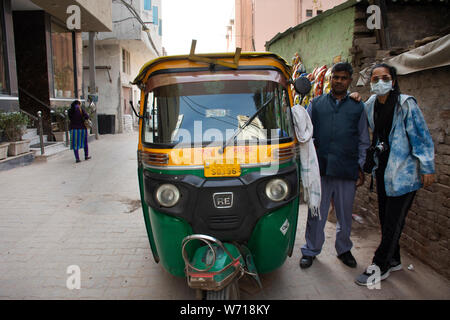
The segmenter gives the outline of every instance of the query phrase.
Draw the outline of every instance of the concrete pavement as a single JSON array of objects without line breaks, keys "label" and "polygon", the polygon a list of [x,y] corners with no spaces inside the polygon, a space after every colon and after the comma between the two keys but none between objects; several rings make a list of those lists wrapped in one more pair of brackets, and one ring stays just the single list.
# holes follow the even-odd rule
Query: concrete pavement
[{"label": "concrete pavement", "polygon": [[[185,279],[172,277],[153,261],[140,206],[136,162],[137,133],[132,134],[104,135],[90,144],[91,160],[75,164],[72,152],[67,151],[45,163],[38,163],[8,171],[0,172],[0,299],[195,299],[195,292],[188,288]],[[447,280],[413,257],[403,252],[404,270],[392,274],[390,278],[382,282],[380,290],[370,290],[356,285],[353,281],[370,262],[379,240],[378,230],[364,227],[354,222],[353,242],[354,246],[353,252],[358,262],[358,269],[351,269],[343,265],[336,257],[334,246],[335,224],[328,222],[326,229],[327,238],[323,251],[309,270],[299,269],[300,247],[304,241],[306,207],[301,205],[296,244],[293,256],[279,269],[262,277],[264,289],[258,292],[243,283],[242,299],[450,299],[450,284]],[[67,270],[72,265],[80,266],[81,275],[80,289],[69,290],[66,285],[69,277]],[[405,269],[411,263],[414,267],[413,271]]]}]

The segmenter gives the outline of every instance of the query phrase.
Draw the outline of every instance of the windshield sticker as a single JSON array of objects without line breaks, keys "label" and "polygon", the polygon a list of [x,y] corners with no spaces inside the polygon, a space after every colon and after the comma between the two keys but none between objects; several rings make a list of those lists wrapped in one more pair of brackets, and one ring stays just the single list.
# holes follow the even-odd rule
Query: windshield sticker
[{"label": "windshield sticker", "polygon": [[231,110],[223,109],[208,109],[205,111],[205,115],[207,118],[216,117],[225,117],[230,116],[231,112]]}]

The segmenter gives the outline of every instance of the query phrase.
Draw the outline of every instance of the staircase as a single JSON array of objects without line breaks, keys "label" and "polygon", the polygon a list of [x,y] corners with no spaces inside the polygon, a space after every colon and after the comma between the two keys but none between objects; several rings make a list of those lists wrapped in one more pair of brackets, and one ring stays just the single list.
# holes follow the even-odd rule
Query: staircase
[{"label": "staircase", "polygon": [[30,151],[34,152],[36,162],[37,161],[45,161],[49,158],[57,155],[69,149],[65,144],[65,142],[59,142],[49,141],[46,135],[43,136],[44,144],[44,154],[41,154],[40,138],[35,127],[30,129],[27,129],[27,131],[22,137],[22,139],[30,139]]}]

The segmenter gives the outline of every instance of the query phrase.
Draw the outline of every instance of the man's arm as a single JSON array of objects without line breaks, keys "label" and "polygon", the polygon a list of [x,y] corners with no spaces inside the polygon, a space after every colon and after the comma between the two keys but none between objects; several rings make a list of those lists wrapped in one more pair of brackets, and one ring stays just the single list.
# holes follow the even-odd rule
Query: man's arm
[{"label": "man's arm", "polygon": [[359,166],[362,169],[364,165],[366,158],[366,151],[370,146],[370,138],[368,128],[368,122],[366,112],[363,110],[358,124],[359,138],[358,152],[359,156],[358,160]]}]

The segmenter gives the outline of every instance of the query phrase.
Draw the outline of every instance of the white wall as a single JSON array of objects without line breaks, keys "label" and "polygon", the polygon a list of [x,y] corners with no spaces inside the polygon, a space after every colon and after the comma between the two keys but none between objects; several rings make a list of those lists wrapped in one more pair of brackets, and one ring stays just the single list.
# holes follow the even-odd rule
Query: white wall
[{"label": "white wall", "polygon": [[[98,93],[99,101],[97,107],[97,113],[104,114],[116,114],[117,117],[120,92],[118,91],[121,67],[121,53],[119,44],[109,44],[109,45],[97,43],[96,48],[96,66],[111,66],[109,73],[111,77],[111,83],[110,81],[107,70],[96,70],[96,85],[98,88]],[[83,73],[84,89],[85,94],[88,94],[89,78],[89,69],[85,69]],[[83,48],[83,66],[89,66],[89,53],[88,48]]]},{"label": "white wall", "polygon": [[[111,66],[110,74],[111,78],[111,83],[106,70],[96,70],[96,84],[98,88],[98,94],[99,100],[96,111],[100,114],[116,114],[116,133],[119,133],[121,128],[120,117],[122,116],[123,106],[122,87],[128,87],[132,89],[133,106],[137,106],[137,102],[140,98],[140,92],[138,88],[130,84],[138,74],[142,66],[147,62],[156,58],[157,56],[148,38],[146,32],[142,31],[142,26],[135,18],[127,19],[132,16],[131,12],[122,4],[117,0],[113,0],[112,7],[113,32],[101,32],[97,34],[95,38],[96,50],[96,66]],[[152,11],[144,10],[144,0],[127,0],[128,3],[132,3],[136,11],[144,22],[149,22],[153,20],[153,15]],[[159,54],[162,54],[162,44],[161,37],[158,35],[159,25],[146,24],[150,30],[151,36]],[[130,53],[130,68],[131,70],[129,74],[124,73],[122,69],[122,47]],[[85,95],[88,93],[87,87],[89,86],[89,69],[83,71]],[[83,49],[83,66],[89,66],[89,52],[87,47]],[[161,0],[152,0],[152,6],[159,6],[159,19],[161,19]],[[88,33],[83,33],[84,46],[88,46]]]},{"label": "white wall", "polygon": [[[144,41],[148,44],[149,50],[154,50],[150,43],[146,32],[142,30],[142,26],[139,22],[125,6],[120,0],[113,0],[112,5],[112,10],[113,32],[101,32],[97,34],[96,40],[110,40],[114,39],[121,40],[133,40]],[[161,5],[161,0],[152,0],[151,4],[158,7],[158,26],[147,22],[152,22],[153,18],[153,14],[152,10],[144,10],[144,0],[125,0],[129,3],[131,3],[143,22],[145,22],[147,27],[150,29],[150,36],[159,54],[162,54],[162,40],[158,33],[159,31],[159,19],[161,19],[161,14],[162,10]],[[82,39],[87,41],[88,37],[85,34]]]}]

